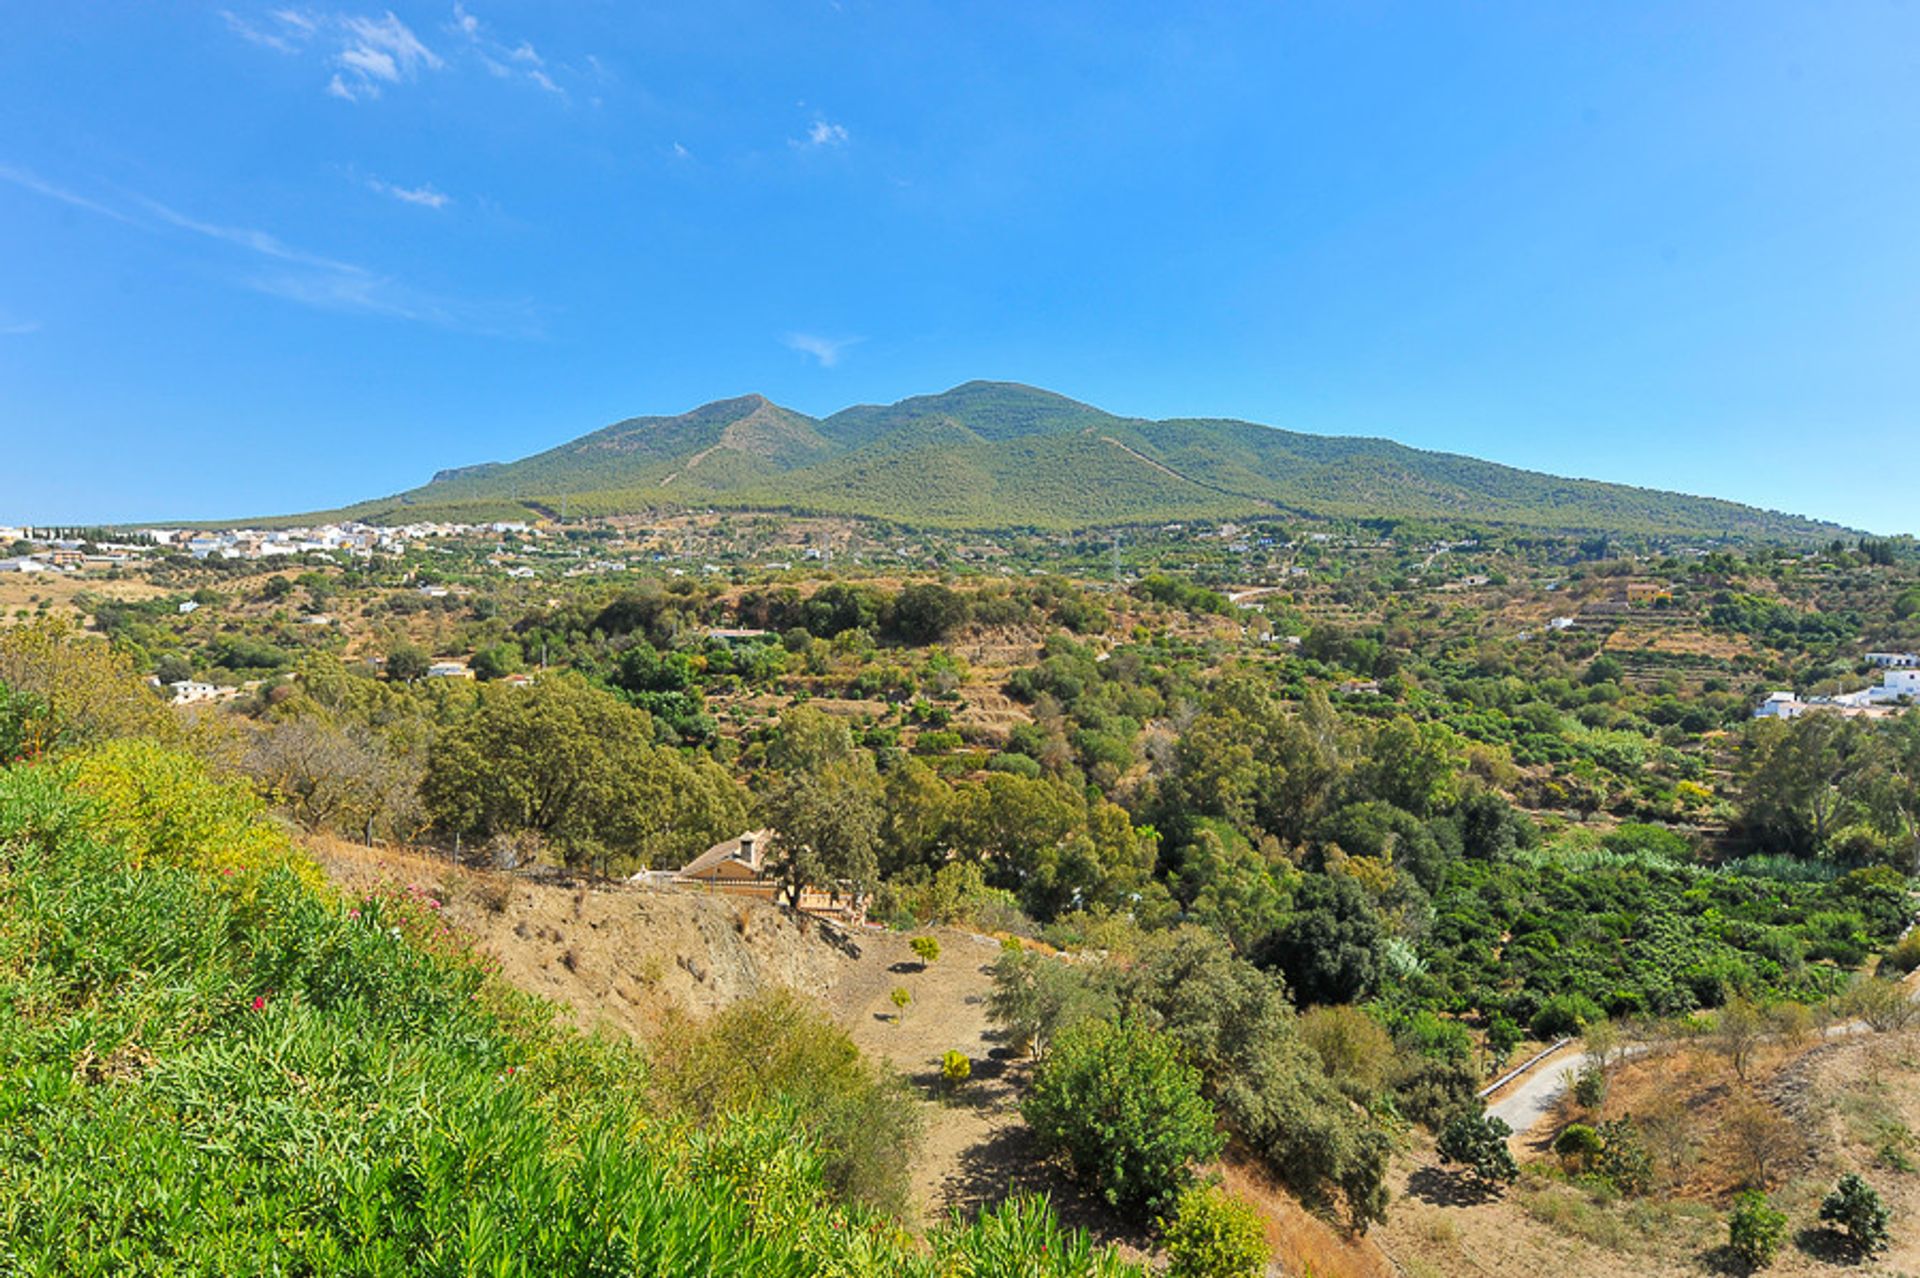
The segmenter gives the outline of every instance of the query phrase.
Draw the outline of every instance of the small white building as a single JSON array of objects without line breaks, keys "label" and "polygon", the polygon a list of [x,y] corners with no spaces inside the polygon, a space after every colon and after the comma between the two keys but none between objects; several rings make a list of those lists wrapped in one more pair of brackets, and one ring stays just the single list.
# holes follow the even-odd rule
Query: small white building
[{"label": "small white building", "polygon": [[1902,704],[1920,704],[1920,669],[1886,670],[1881,685],[1827,696],[1802,699],[1790,691],[1774,691],[1755,709],[1754,718],[1795,719],[1810,710],[1821,709],[1853,716],[1891,714]]},{"label": "small white building", "polygon": [[49,565],[39,560],[28,557],[0,559],[0,573],[44,573],[52,570]]},{"label": "small white building", "polygon": [[171,702],[175,705],[193,704],[219,699],[222,690],[213,684],[188,680],[183,680],[168,684],[172,692]]},{"label": "small white building", "polygon": [[1868,664],[1885,669],[1920,669],[1920,654],[1910,653],[1870,652],[1865,655],[1865,660]]},{"label": "small white building", "polygon": [[472,670],[462,662],[445,661],[433,663],[426,674],[430,678],[455,678],[470,679],[474,678]]}]

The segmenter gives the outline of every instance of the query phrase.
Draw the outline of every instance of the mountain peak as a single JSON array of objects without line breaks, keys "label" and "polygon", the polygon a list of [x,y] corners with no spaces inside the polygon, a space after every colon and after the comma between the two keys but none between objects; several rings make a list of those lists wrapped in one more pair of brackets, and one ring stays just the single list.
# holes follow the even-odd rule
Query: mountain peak
[{"label": "mountain peak", "polygon": [[1099,528],[1134,523],[1262,517],[1442,521],[1451,524],[1702,538],[1826,539],[1847,530],[1723,501],[1533,473],[1465,457],[1418,451],[1382,440],[1310,435],[1225,419],[1148,420],[1123,417],[1042,388],[1009,381],[974,380],[891,404],[854,406],[818,421],[753,393],[717,400],[676,415],[628,418],[526,459],[443,472],[426,487],[354,508],[355,517],[375,516],[398,506],[499,510],[524,505],[553,508],[564,494],[592,495],[573,507],[627,513],[698,504],[762,510],[799,510],[958,528]]}]

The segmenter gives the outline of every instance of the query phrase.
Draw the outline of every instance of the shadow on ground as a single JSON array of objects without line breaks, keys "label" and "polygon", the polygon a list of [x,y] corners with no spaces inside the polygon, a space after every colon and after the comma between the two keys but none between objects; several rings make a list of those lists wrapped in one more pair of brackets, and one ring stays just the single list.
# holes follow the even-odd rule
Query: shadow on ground
[{"label": "shadow on ground", "polygon": [[1407,1183],[1407,1196],[1432,1205],[1454,1207],[1472,1206],[1491,1201],[1499,1196],[1497,1192],[1490,1191],[1467,1172],[1447,1170],[1432,1166],[1423,1166],[1412,1173]]}]

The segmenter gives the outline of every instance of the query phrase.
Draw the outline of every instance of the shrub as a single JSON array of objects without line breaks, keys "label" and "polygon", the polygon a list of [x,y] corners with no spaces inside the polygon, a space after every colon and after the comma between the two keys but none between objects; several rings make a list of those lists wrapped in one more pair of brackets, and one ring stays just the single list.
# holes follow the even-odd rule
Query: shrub
[{"label": "shrub", "polygon": [[1043,1056],[1057,1034],[1090,1017],[1105,1014],[1110,1005],[1103,991],[1096,989],[1083,969],[1028,949],[1009,938],[991,969],[993,984],[987,1002],[989,1017],[1006,1032],[1011,1042],[1037,1056]]},{"label": "shrub", "polygon": [[971,1060],[967,1054],[956,1049],[950,1049],[942,1057],[941,1069],[942,1079],[949,1089],[954,1089],[969,1080],[971,1075]]},{"label": "shrub", "polygon": [[1452,1115],[1473,1105],[1480,1077],[1470,1063],[1415,1056],[1401,1058],[1393,1077],[1393,1100],[1402,1116],[1435,1131],[1440,1130]]},{"label": "shrub", "polygon": [[1520,1028],[1512,1018],[1500,1013],[1494,1013],[1490,1018],[1486,1035],[1486,1046],[1496,1068],[1505,1064],[1523,1037]]},{"label": "shrub", "polygon": [[1599,1062],[1590,1060],[1578,1071],[1573,1084],[1573,1095],[1577,1104],[1588,1111],[1597,1111],[1604,1102],[1607,1091],[1608,1081],[1606,1070]]},{"label": "shrub", "polygon": [[1164,1278],[1255,1278],[1264,1272],[1269,1256],[1260,1219],[1251,1206],[1213,1187],[1192,1186],[1180,1194],[1174,1219],[1162,1222],[1163,1242],[1169,1261]]},{"label": "shrub", "polygon": [[1462,1110],[1443,1127],[1436,1149],[1444,1163],[1463,1165],[1483,1191],[1493,1191],[1518,1179],[1519,1169],[1506,1141],[1513,1131],[1502,1119]]},{"label": "shrub", "polygon": [[1879,963],[1879,972],[1891,975],[1905,975],[1920,967],[1920,928],[1908,932],[1886,952]]},{"label": "shrub", "polygon": [[1313,1008],[1297,1017],[1299,1036],[1314,1050],[1329,1077],[1347,1093],[1361,1099],[1378,1093],[1385,1086],[1388,1070],[1393,1063],[1394,1042],[1384,1027],[1362,1009],[1351,1005],[1328,1005]]},{"label": "shrub", "polygon": [[795,1126],[818,1142],[828,1183],[844,1196],[889,1210],[903,1209],[908,1197],[907,1161],[920,1139],[919,1118],[902,1081],[865,1061],[850,1039],[816,1006],[783,989],[738,1003],[699,1026],[675,1025],[662,1034],[657,1051],[661,1094],[671,1108],[704,1122],[720,1115],[785,1103]]},{"label": "shrub", "polygon": [[1570,1168],[1584,1170],[1590,1167],[1602,1148],[1601,1138],[1593,1127],[1583,1123],[1574,1123],[1565,1128],[1555,1139],[1552,1146],[1553,1152]]},{"label": "shrub", "polygon": [[1653,1161],[1637,1127],[1629,1117],[1604,1122],[1595,1130],[1601,1147],[1593,1165],[1594,1172],[1622,1195],[1637,1196],[1647,1193],[1652,1185]]},{"label": "shrub", "polygon": [[1763,1193],[1756,1190],[1747,1190],[1738,1195],[1728,1222],[1730,1251],[1749,1271],[1765,1268],[1774,1260],[1785,1240],[1788,1222],[1785,1214],[1772,1207]]},{"label": "shrub", "polygon": [[1818,1218],[1823,1222],[1835,1225],[1861,1254],[1872,1254],[1885,1249],[1889,1244],[1890,1211],[1877,1191],[1854,1172],[1840,1177],[1834,1189],[1822,1202]]},{"label": "shrub", "polygon": [[1861,976],[1847,989],[1840,1002],[1842,1014],[1865,1021],[1874,1030],[1884,1032],[1902,1029],[1912,1021],[1920,1009],[1911,999],[1901,983],[1885,978]]},{"label": "shrub", "polygon": [[941,947],[937,938],[929,935],[913,937],[909,946],[923,966],[932,964],[940,958]]},{"label": "shrub", "polygon": [[1065,1156],[1078,1174],[1089,1181],[1109,1204],[1130,1212],[1145,1212],[1164,1207],[1190,1182],[1192,1165],[1216,1157],[1222,1145],[1212,1108],[1202,1096],[1199,1072],[1181,1061],[1172,1041],[1136,1020],[1089,1020],[1063,1033],[1036,1072],[1022,1112],[1046,1151]]},{"label": "shrub", "polygon": [[1531,1028],[1535,1037],[1545,1040],[1577,1035],[1588,1025],[1604,1018],[1605,1014],[1593,1000],[1577,993],[1557,994],[1544,1001],[1531,1020]]}]

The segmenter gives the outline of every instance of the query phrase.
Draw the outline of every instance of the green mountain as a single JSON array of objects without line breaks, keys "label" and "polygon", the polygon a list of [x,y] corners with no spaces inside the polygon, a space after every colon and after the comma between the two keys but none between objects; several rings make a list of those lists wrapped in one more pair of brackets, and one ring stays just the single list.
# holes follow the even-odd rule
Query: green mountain
[{"label": "green mountain", "polygon": [[1225,419],[1146,420],[1120,417],[1047,391],[1009,383],[971,382],[941,394],[853,407],[818,420],[754,396],[718,401],[678,416],[630,418],[524,460],[444,470],[422,487],[324,515],[390,522],[443,518],[524,518],[529,511],[611,516],[694,506],[849,515],[931,527],[1055,529],[1174,520],[1244,518],[1281,513],[1315,517],[1436,519],[1554,530],[1795,539],[1827,538],[1846,531],[1837,526],[1720,500],[1537,473],[1457,455],[1422,451],[1381,439],[1317,436]]}]

